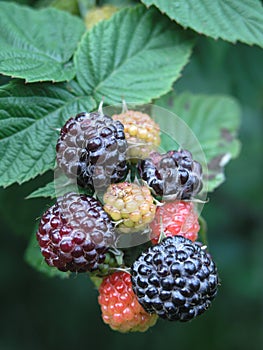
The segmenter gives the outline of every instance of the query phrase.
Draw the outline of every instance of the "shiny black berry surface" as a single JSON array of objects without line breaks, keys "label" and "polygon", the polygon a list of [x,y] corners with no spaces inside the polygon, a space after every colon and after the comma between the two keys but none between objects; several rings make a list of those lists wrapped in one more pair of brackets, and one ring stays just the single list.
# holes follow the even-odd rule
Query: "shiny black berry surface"
[{"label": "shiny black berry surface", "polygon": [[154,246],[150,247],[136,259],[131,268],[132,281],[133,289],[138,298],[139,302],[147,312],[157,314],[162,318],[172,321],[188,321],[203,313],[210,306],[211,302],[217,294],[218,280],[217,268],[211,257],[200,244],[191,241],[181,236],[167,237],[160,243]]},{"label": "shiny black berry surface", "polygon": [[160,154],[156,152],[152,153],[149,158],[140,161],[137,166],[140,176],[147,184],[157,196],[174,200],[179,199],[183,200],[192,198],[202,190],[202,168],[200,163],[192,159],[192,154],[186,150],[181,150],[177,151],[170,151],[164,154]]}]

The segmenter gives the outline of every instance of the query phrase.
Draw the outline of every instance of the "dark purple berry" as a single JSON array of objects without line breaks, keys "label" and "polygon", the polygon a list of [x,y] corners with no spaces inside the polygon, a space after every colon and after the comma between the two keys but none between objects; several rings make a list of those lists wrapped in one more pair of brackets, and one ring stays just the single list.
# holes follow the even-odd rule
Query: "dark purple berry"
[{"label": "dark purple berry", "polygon": [[99,112],[87,113],[83,112],[68,120],[61,130],[59,138],[56,145],[58,167],[70,178],[76,178],[79,186],[94,191],[94,189],[98,192],[106,188],[109,184],[118,182],[124,179],[127,173],[126,155],[127,145],[124,133],[124,126],[118,121],[114,121],[109,116],[98,113]]},{"label": "dark purple berry", "polygon": [[148,185],[152,190],[155,195],[163,197],[163,199],[176,200],[183,200],[192,198],[202,190],[202,167],[197,161],[193,160],[190,152],[185,150],[178,151],[170,151],[164,154],[160,154],[156,152],[151,153],[149,158],[140,161],[137,166],[140,176]]},{"label": "dark purple berry", "polygon": [[99,265],[103,263],[109,248],[115,246],[115,236],[114,227],[109,217],[97,200],[92,197],[72,193],[68,193],[58,199],[56,203],[45,212],[42,217],[39,226],[37,234],[37,239],[43,256],[48,265],[57,267],[61,271],[81,272],[88,271],[93,271],[99,269]]}]

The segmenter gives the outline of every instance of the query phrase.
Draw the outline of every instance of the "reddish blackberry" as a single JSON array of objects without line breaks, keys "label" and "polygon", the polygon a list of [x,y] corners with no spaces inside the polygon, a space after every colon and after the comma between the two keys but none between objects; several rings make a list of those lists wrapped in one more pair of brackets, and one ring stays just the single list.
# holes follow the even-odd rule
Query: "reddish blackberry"
[{"label": "reddish blackberry", "polygon": [[181,150],[177,151],[169,151],[163,155],[156,152],[151,153],[150,157],[144,160],[141,160],[138,164],[138,170],[141,177],[148,185],[157,196],[162,196],[164,200],[167,199],[171,200],[180,199],[189,199],[199,193],[202,188],[202,168],[200,164],[192,159],[192,154],[186,150]]},{"label": "reddish blackberry", "polygon": [[148,313],[156,313],[161,317],[173,321],[187,321],[203,313],[209,307],[217,292],[218,278],[216,266],[211,257],[203,248],[199,243],[195,243],[181,236],[175,236],[166,238],[160,243],[149,248],[136,259],[131,268],[133,289],[140,303]]},{"label": "reddish blackberry", "polygon": [[99,288],[99,295],[98,300],[101,307],[102,315],[104,322],[108,324],[113,329],[122,332],[131,332],[138,331],[143,332],[156,323],[157,319],[157,315],[151,315],[145,311],[141,305],[138,302],[137,298],[132,289],[131,278],[129,273],[121,271],[118,271],[105,277]]},{"label": "reddish blackberry", "polygon": [[118,121],[113,121],[110,117],[98,112],[89,113],[83,112],[68,120],[61,130],[59,138],[56,145],[58,167],[70,178],[77,178],[77,182],[79,186],[92,190],[100,191],[106,187],[111,183],[115,183],[124,179],[127,173],[126,154],[127,145],[125,137],[123,125]]},{"label": "reddish blackberry", "polygon": [[41,252],[45,259],[48,265],[57,267],[59,270],[64,271],[78,272],[91,271],[98,269],[105,259],[105,254],[110,246],[114,246],[115,242],[114,228],[108,215],[97,200],[91,197],[84,195],[80,195],[73,193],[69,193],[57,199],[56,203],[45,212],[42,217],[39,226],[37,234],[37,239],[41,249]]},{"label": "reddish blackberry", "polygon": [[157,244],[161,233],[166,237],[170,236],[179,235],[194,241],[197,239],[200,226],[198,220],[198,214],[195,209],[193,202],[187,201],[175,201],[173,202],[167,202],[158,207],[157,206],[156,214],[154,220],[150,223],[151,233],[151,240],[153,244]]}]

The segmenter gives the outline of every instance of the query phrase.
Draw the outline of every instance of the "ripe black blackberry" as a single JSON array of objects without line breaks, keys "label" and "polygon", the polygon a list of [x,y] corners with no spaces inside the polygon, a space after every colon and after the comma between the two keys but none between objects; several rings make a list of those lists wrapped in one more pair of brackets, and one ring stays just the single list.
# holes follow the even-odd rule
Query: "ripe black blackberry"
[{"label": "ripe black blackberry", "polygon": [[118,121],[114,121],[108,116],[100,112],[88,113],[85,112],[77,114],[74,118],[70,118],[62,128],[56,145],[58,167],[70,178],[77,178],[78,185],[84,188],[94,191],[95,188],[98,193],[102,189],[106,188],[109,184],[118,182],[125,178],[127,171],[126,155],[127,145],[125,137],[123,125]]},{"label": "ripe black blackberry", "polygon": [[80,272],[97,270],[104,263],[108,249],[115,244],[115,238],[114,227],[108,215],[103,209],[100,203],[94,198],[73,193],[68,193],[58,199],[56,203],[45,212],[42,217],[39,226],[37,234],[37,239],[43,256],[48,265],[56,267],[62,271]]},{"label": "ripe black blackberry", "polygon": [[141,178],[145,181],[152,190],[155,195],[163,197],[163,199],[176,200],[180,199],[183,200],[192,198],[202,190],[202,167],[200,163],[192,159],[192,154],[186,150],[181,150],[177,151],[173,150],[164,154],[160,154],[156,152],[151,153],[150,157],[139,162],[137,167]]},{"label": "ripe black blackberry", "polygon": [[218,278],[216,266],[211,257],[203,248],[200,244],[191,241],[181,236],[167,237],[159,244],[149,248],[136,259],[131,268],[133,289],[138,298],[139,302],[148,313],[156,313],[161,317],[173,321],[188,321],[201,314],[209,307],[217,292]]}]

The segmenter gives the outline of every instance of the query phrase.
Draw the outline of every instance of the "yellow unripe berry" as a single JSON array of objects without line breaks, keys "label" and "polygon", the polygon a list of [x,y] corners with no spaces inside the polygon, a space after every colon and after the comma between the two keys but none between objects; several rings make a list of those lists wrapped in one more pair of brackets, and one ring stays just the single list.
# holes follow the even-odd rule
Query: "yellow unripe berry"
[{"label": "yellow unripe berry", "polygon": [[154,219],[156,207],[154,203],[149,189],[145,186],[141,186],[134,183],[123,182],[123,183],[114,184],[110,185],[105,194],[103,199],[105,204],[104,207],[105,211],[111,216],[112,220],[117,221],[117,229],[122,233],[130,233],[144,230],[149,223]]}]

